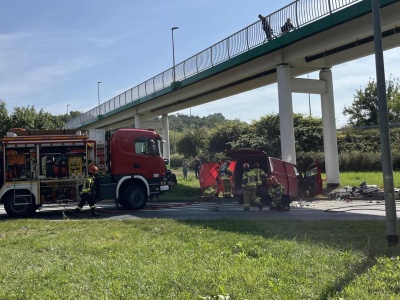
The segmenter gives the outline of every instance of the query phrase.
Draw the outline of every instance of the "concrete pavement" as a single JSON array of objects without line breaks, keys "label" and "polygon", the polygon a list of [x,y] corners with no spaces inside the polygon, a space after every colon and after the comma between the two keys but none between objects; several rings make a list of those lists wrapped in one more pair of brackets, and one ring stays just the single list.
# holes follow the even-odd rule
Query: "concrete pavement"
[{"label": "concrete pavement", "polygon": [[[291,203],[291,210],[286,212],[276,211],[270,211],[268,206],[261,211],[253,206],[249,212],[243,211],[243,205],[239,204],[236,200],[225,200],[221,203],[214,198],[194,198],[189,200],[148,202],[145,208],[140,210],[126,210],[120,207],[116,208],[113,201],[102,201],[97,204],[100,215],[99,219],[120,220],[150,218],[187,219],[217,219],[226,218],[260,220],[296,219],[301,220],[386,220],[386,214],[384,201],[380,200],[355,200],[347,202],[345,201],[318,199],[311,201],[295,201]],[[75,219],[72,213],[76,203],[73,204],[44,206],[32,218],[57,220],[66,219]],[[0,208],[0,220],[9,219],[2,206]],[[92,218],[87,205],[81,218]],[[400,210],[399,201],[396,201],[397,213],[399,217]]]}]

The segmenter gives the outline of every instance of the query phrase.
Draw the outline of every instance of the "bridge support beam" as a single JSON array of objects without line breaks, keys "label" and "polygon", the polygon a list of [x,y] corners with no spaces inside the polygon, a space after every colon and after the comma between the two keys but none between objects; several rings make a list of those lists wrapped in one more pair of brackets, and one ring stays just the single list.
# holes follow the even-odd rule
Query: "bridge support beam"
[{"label": "bridge support beam", "polygon": [[278,97],[279,99],[279,110],[280,126],[281,146],[282,160],[290,162],[296,164],[295,140],[294,133],[293,107],[292,102],[292,86],[291,81],[290,66],[285,64],[277,66]]},{"label": "bridge support beam", "polygon": [[293,113],[292,96],[292,92],[320,94],[321,98],[322,123],[323,129],[323,136],[325,157],[326,177],[326,181],[328,185],[337,185],[340,183],[339,172],[339,164],[336,129],[332,73],[330,69],[322,69],[319,74],[320,80],[296,78],[291,78],[289,65],[284,64],[277,66],[277,78],[278,86],[279,108],[281,143],[282,160],[296,164],[296,160]]},{"label": "bridge support beam", "polygon": [[169,122],[168,115],[162,115],[162,124],[163,122],[162,131],[162,135],[165,142],[163,145],[163,157],[169,160],[170,160],[170,147],[169,128]]},{"label": "bridge support beam", "polygon": [[338,156],[337,137],[335,116],[334,101],[333,86],[332,73],[331,69],[322,69],[319,74],[320,80],[326,81],[326,93],[321,93],[321,109],[322,113],[323,135],[325,157],[326,177],[326,181],[328,185],[337,185],[340,183],[339,172],[339,161]]},{"label": "bridge support beam", "polygon": [[134,124],[135,128],[142,128],[141,116],[139,114],[135,114],[134,119]]}]

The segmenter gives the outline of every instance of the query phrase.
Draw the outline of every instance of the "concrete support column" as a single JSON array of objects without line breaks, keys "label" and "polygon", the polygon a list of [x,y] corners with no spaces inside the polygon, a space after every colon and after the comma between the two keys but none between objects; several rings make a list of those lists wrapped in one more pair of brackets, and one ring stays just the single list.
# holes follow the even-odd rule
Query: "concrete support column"
[{"label": "concrete support column", "polygon": [[169,122],[168,115],[162,115],[162,124],[163,122],[162,131],[162,136],[165,141],[165,142],[163,145],[163,157],[169,160],[170,160],[170,147],[169,128]]},{"label": "concrete support column", "polygon": [[141,116],[139,114],[135,114],[134,119],[134,124],[135,128],[140,128],[142,127]]},{"label": "concrete support column", "polygon": [[277,77],[278,89],[279,107],[280,129],[282,160],[296,164],[295,140],[294,133],[293,107],[292,100],[292,91],[290,70],[290,66],[284,64],[277,66]]},{"label": "concrete support column", "polygon": [[337,137],[335,116],[334,101],[333,86],[332,73],[330,69],[322,69],[319,74],[320,79],[326,81],[327,92],[322,94],[321,95],[321,109],[322,113],[323,135],[325,158],[326,176],[326,180],[328,185],[337,185],[340,183],[339,172],[339,162],[337,142]]}]

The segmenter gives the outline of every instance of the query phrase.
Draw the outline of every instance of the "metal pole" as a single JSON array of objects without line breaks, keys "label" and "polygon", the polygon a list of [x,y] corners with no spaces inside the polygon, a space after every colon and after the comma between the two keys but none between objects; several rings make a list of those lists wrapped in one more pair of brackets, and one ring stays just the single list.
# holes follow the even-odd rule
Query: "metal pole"
[{"label": "metal pole", "polygon": [[98,90],[98,98],[99,112],[99,116],[101,112],[100,109],[100,100],[99,87],[100,83],[103,83],[101,82],[97,82]]},{"label": "metal pole", "polygon": [[174,45],[174,30],[178,29],[180,27],[173,27],[171,28],[172,36],[172,42],[173,58],[173,82],[175,82],[175,60]]},{"label": "metal pole", "polygon": [[[309,115],[311,119],[311,107],[310,96],[310,92],[308,95],[309,109]],[[309,74],[307,74],[307,78],[309,79]]]},{"label": "metal pole", "polygon": [[69,103],[67,106],[67,111],[66,120],[68,123],[68,116],[69,110],[68,109],[70,105]]},{"label": "metal pole", "polygon": [[376,68],[377,82],[378,104],[381,150],[382,166],[384,189],[384,193],[386,216],[387,241],[389,247],[393,247],[399,244],[399,238],[397,221],[395,197],[394,190],[393,171],[391,153],[390,137],[389,136],[388,111],[387,105],[385,81],[384,65],[382,41],[382,37],[380,15],[380,5],[379,0],[371,0],[372,7],[375,53]]}]

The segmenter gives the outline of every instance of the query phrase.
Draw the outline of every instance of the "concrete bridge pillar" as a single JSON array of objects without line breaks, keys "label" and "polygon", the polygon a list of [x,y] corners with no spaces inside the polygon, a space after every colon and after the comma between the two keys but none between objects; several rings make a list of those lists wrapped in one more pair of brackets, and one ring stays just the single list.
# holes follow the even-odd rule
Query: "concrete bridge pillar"
[{"label": "concrete bridge pillar", "polygon": [[293,109],[292,100],[292,86],[291,81],[290,66],[285,64],[277,66],[278,99],[279,97],[279,110],[280,128],[281,146],[282,160],[290,162],[296,164],[295,140],[294,131]]},{"label": "concrete bridge pillar", "polygon": [[326,176],[326,180],[328,185],[336,185],[340,183],[339,172],[339,163],[337,142],[336,127],[334,104],[333,84],[332,73],[330,69],[322,69],[319,74],[320,80],[326,81],[326,92],[321,94],[321,109],[322,113],[323,135],[325,158]]},{"label": "concrete bridge pillar", "polygon": [[134,119],[134,124],[135,128],[142,128],[141,116],[139,114],[135,114]]},{"label": "concrete bridge pillar", "polygon": [[162,115],[162,136],[165,141],[165,142],[163,145],[163,157],[169,160],[170,160],[170,147],[169,128],[169,122],[168,115]]}]

